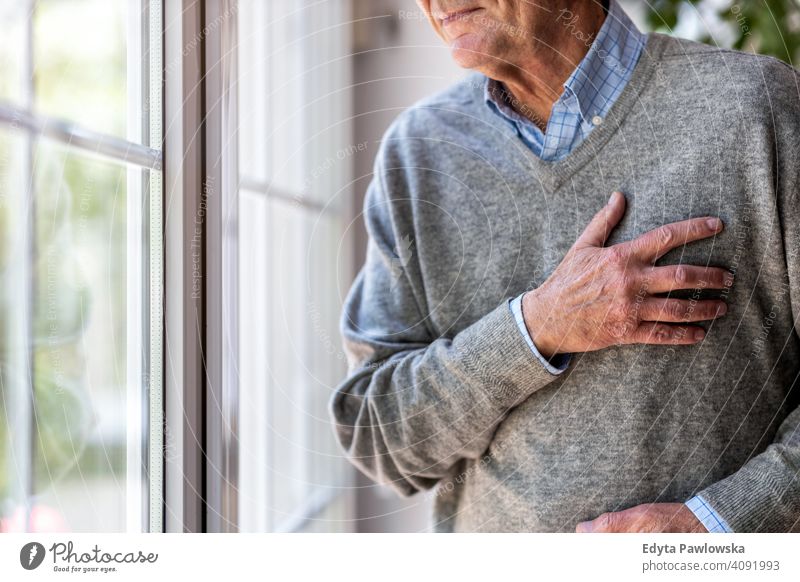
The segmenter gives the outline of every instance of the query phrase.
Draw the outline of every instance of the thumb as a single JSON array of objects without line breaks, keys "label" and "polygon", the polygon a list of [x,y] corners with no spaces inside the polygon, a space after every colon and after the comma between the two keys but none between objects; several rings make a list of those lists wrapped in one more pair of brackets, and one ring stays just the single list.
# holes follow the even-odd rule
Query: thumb
[{"label": "thumb", "polygon": [[607,205],[600,210],[593,218],[576,242],[576,246],[587,247],[585,246],[603,247],[611,232],[618,224],[624,215],[626,207],[626,200],[624,196],[621,192],[616,191],[611,196]]}]

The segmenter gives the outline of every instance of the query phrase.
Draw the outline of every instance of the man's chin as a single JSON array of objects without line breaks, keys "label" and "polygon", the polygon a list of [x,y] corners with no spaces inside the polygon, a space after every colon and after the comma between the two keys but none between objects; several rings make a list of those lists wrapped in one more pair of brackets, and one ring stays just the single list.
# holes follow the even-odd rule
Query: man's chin
[{"label": "man's chin", "polygon": [[470,69],[480,69],[490,60],[489,57],[485,40],[480,34],[474,33],[469,33],[461,36],[450,43],[451,55],[456,64],[463,68]]}]

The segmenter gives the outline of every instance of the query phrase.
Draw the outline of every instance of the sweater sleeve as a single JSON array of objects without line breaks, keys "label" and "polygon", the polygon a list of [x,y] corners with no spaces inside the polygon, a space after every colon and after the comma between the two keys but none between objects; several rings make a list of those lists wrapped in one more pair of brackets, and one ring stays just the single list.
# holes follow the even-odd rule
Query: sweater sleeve
[{"label": "sweater sleeve", "polygon": [[724,479],[711,485],[701,492],[700,496],[728,523],[734,532],[800,532],[800,409],[796,409],[783,421],[775,440],[764,452],[750,460],[738,471]]},{"label": "sweater sleeve", "polygon": [[494,431],[510,409],[557,377],[545,368],[526,345],[508,305],[508,298],[498,298],[498,306],[452,337],[437,336],[421,307],[422,281],[409,273],[420,271],[410,265],[415,259],[414,249],[404,251],[408,244],[396,244],[409,234],[395,232],[392,206],[376,173],[365,202],[365,217],[369,238],[366,261],[348,295],[340,324],[349,367],[348,377],[336,388],[329,404],[337,437],[351,461],[374,481],[389,485],[404,497],[434,486],[462,458],[478,459],[490,444]]}]

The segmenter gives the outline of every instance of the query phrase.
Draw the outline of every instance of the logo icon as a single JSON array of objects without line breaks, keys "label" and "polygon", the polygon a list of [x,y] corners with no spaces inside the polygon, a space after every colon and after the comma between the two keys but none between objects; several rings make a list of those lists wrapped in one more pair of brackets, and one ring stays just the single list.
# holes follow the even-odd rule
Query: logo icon
[{"label": "logo icon", "polygon": [[20,562],[23,568],[27,570],[33,570],[40,566],[44,559],[46,552],[44,546],[37,542],[30,542],[23,546],[20,552]]}]

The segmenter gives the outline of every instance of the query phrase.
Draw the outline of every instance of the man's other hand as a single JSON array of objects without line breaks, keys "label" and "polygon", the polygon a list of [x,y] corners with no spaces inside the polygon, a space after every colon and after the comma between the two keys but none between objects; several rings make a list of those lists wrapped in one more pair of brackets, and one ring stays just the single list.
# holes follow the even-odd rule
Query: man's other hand
[{"label": "man's other hand", "polygon": [[576,533],[705,533],[708,531],[684,503],[654,503],[640,505],[618,512],[605,513],[593,520],[577,524]]}]

